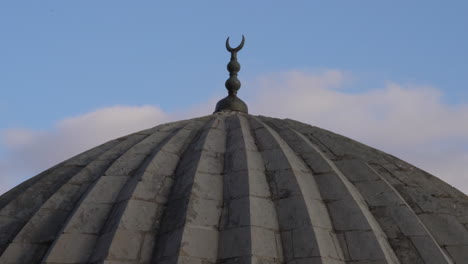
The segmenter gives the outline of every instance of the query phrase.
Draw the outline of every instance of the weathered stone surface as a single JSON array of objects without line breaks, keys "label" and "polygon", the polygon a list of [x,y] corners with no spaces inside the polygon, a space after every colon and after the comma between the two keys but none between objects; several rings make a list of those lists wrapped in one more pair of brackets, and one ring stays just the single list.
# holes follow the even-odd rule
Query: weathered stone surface
[{"label": "weathered stone surface", "polygon": [[75,232],[91,234],[98,234],[106,220],[107,216],[110,212],[112,208],[112,206],[108,204],[83,203],[75,213],[73,218],[71,218],[65,230],[67,232]]},{"label": "weathered stone surface", "polygon": [[[55,244],[53,248],[46,258],[45,263],[67,263],[86,262],[91,255],[94,249],[94,245],[93,241],[95,241],[96,237],[95,235],[81,234],[63,234],[58,240]],[[69,260],[71,259],[75,260],[72,262]]]},{"label": "weathered stone surface", "polygon": [[458,245],[456,246],[447,246],[446,248],[448,252],[452,258],[456,263],[461,263],[466,262],[467,259],[468,261],[468,245]]},{"label": "weathered stone surface", "polygon": [[113,260],[111,259],[118,260],[137,260],[138,256],[143,240],[143,236],[141,232],[129,230],[118,229],[114,235],[111,248],[109,250],[109,255],[108,259]]},{"label": "weathered stone surface", "polygon": [[468,197],[436,178],[392,156],[331,132],[294,121],[254,116],[233,112],[224,112],[196,119],[166,124],[139,132],[111,141],[57,165],[0,197],[0,263],[98,263],[121,264],[177,263],[196,264],[314,264],[374,264],[465,263],[468,258]]},{"label": "weathered stone surface", "polygon": [[249,256],[252,252],[251,228],[247,226],[243,226],[229,229],[222,232],[220,238],[219,259],[227,259],[235,257]]},{"label": "weathered stone surface", "polygon": [[377,243],[375,243],[375,234],[369,231],[349,231],[345,233],[346,241],[351,260],[357,260],[361,261],[366,260],[384,260],[385,257],[381,249]]},{"label": "weathered stone surface", "polygon": [[16,243],[12,242],[5,251],[0,258],[0,263],[5,264],[25,264],[37,262],[37,259],[41,257],[41,255],[38,255],[37,252],[44,251],[48,248],[44,245],[38,244],[20,243]]},{"label": "weathered stone surface", "polygon": [[92,189],[88,194],[86,198],[85,202],[96,203],[113,203],[117,198],[119,193],[128,180],[128,176],[104,176],[100,177],[96,184],[92,188]]},{"label": "weathered stone surface", "polygon": [[400,197],[387,183],[381,180],[373,181],[359,182],[355,184],[356,187],[362,195],[365,200],[369,206],[374,206],[372,207],[381,206],[385,206],[404,205],[404,201]]},{"label": "weathered stone surface", "polygon": [[369,230],[370,226],[365,217],[362,213],[359,207],[345,200],[340,200],[328,203],[328,206],[332,220],[333,220],[334,228],[339,231],[354,230]]},{"label": "weathered stone surface", "polygon": [[442,245],[467,245],[468,237],[468,230],[462,225],[458,222],[454,216],[447,215],[429,214],[421,214],[419,216],[428,229],[433,235],[438,242]]},{"label": "weathered stone surface", "polygon": [[[194,227],[187,227],[184,232],[183,237],[183,241],[180,250],[189,256],[201,258],[206,259],[213,261],[217,260],[218,248],[212,245],[218,245],[218,230],[213,230]],[[203,243],[198,239],[203,238]]]},{"label": "weathered stone surface", "polygon": [[428,236],[415,236],[409,238],[418,250],[418,252],[421,256],[425,263],[435,264],[438,263],[450,263],[448,258],[445,253],[441,254],[441,250],[439,246],[435,244],[433,239]]},{"label": "weathered stone surface", "polygon": [[256,238],[252,240],[252,246],[251,251],[257,256],[267,257],[272,258],[278,258],[278,255],[275,236],[275,232],[271,230],[263,228],[253,227],[251,229],[251,236]]},{"label": "weathered stone surface", "polygon": [[67,218],[69,212],[57,210],[41,209],[35,215],[23,228],[18,234],[15,238],[14,242],[19,243],[23,242],[28,243],[50,243],[55,240],[58,231],[62,224]]},{"label": "weathered stone surface", "polygon": [[151,231],[154,227],[154,219],[156,219],[161,212],[158,208],[158,205],[153,202],[144,201],[140,200],[130,200],[128,203],[124,213],[121,220],[121,226],[125,229],[129,230],[144,231]]}]

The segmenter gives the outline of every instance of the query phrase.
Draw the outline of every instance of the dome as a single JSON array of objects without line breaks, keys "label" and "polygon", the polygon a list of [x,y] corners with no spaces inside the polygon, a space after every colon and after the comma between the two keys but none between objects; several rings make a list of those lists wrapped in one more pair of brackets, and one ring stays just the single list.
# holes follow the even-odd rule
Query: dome
[{"label": "dome", "polygon": [[63,162],[26,181],[0,197],[0,263],[107,263],[112,264],[145,263],[188,263],[192,264],[237,263],[277,264],[336,263],[377,264],[384,263],[468,263],[468,197],[435,177],[395,157],[334,133],[293,120],[256,116],[234,111],[224,111],[208,116],[161,125],[110,141]]}]

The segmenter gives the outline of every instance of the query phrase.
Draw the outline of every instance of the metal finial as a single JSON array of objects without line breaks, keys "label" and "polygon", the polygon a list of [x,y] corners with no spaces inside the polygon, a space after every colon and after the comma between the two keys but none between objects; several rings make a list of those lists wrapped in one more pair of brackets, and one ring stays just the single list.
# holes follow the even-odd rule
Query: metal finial
[{"label": "metal finial", "polygon": [[247,106],[241,99],[237,97],[237,91],[241,88],[241,83],[237,77],[241,67],[237,60],[237,54],[243,47],[245,42],[245,38],[242,34],[242,40],[240,44],[236,48],[232,48],[229,43],[229,37],[227,38],[226,43],[226,48],[231,54],[230,62],[227,65],[227,69],[229,72],[229,78],[225,81],[225,86],[228,91],[228,96],[217,103],[215,112],[226,111],[238,111],[246,113],[248,112]]},{"label": "metal finial", "polygon": [[231,52],[236,52],[240,51],[243,47],[245,42],[245,38],[242,34],[242,40],[238,47],[234,48],[234,49],[230,47],[229,40],[230,37],[227,38],[226,43],[226,48],[229,52],[233,53]]},{"label": "metal finial", "polygon": [[240,44],[236,48],[232,48],[229,44],[229,37],[227,38],[226,43],[226,49],[231,53],[231,57],[230,61],[227,65],[227,70],[229,71],[230,75],[229,79],[227,80],[226,81],[225,85],[229,93],[229,95],[236,95],[241,86],[241,82],[239,81],[237,77],[238,73],[239,72],[241,67],[237,60],[237,52],[241,50],[244,45],[245,41],[245,37],[243,36],[242,35],[242,40]]}]

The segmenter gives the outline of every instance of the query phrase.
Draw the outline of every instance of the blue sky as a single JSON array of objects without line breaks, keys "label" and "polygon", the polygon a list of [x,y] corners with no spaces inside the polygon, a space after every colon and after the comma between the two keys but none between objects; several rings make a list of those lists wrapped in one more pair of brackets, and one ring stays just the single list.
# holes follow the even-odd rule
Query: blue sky
[{"label": "blue sky", "polygon": [[55,120],[99,107],[117,104],[157,104],[166,109],[176,109],[182,105],[199,103],[223,87],[227,57],[223,44],[226,37],[231,35],[234,44],[243,33],[247,38],[247,44],[240,57],[243,68],[241,78],[245,79],[263,73],[306,68],[341,68],[358,73],[367,79],[355,89],[370,89],[379,82],[389,79],[397,81],[430,84],[444,89],[446,100],[453,103],[468,102],[468,15],[468,3],[464,1],[399,1],[187,1],[32,1],[1,1],[0,6],[0,31],[2,35],[0,45],[0,86],[3,92],[1,103],[0,128],[19,126],[42,128],[49,126]]},{"label": "blue sky", "polygon": [[[262,79],[286,72],[303,72],[311,74],[322,74],[328,70],[338,70],[347,80],[338,84],[349,95],[363,95],[384,87],[390,83],[396,83],[403,87],[430,87],[438,91],[444,109],[464,108],[468,103],[468,2],[463,1],[191,1],[4,1],[0,2],[0,85],[2,93],[0,100],[0,133],[5,134],[18,129],[47,133],[55,128],[60,121],[102,109],[123,106],[135,107],[152,105],[169,114],[207,104],[207,100],[224,96],[224,82],[227,77],[225,66],[230,58],[223,45],[226,37],[231,36],[232,45],[237,45],[244,33],[247,44],[238,56],[242,67],[239,77],[244,84],[239,93],[254,102],[260,96],[254,86]],[[21,155],[14,155],[14,146],[3,137],[0,153],[4,163],[21,160]],[[457,153],[467,154],[466,139],[449,143],[458,146]],[[26,170],[32,175],[47,167],[39,167]],[[388,149],[405,157],[404,149]],[[10,168],[10,175],[0,177],[14,177],[16,172]],[[351,131],[337,126],[339,132]],[[260,91],[268,93],[278,91],[265,89]],[[20,178],[24,179],[27,173],[23,171]],[[258,109],[257,114],[267,114]],[[311,123],[315,120],[300,120]],[[359,134],[350,134],[359,139]]]}]

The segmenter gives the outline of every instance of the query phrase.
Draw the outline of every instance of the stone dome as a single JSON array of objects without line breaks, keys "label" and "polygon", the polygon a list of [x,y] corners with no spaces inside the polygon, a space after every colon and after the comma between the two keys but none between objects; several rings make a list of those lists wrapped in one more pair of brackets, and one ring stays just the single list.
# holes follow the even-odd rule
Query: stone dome
[{"label": "stone dome", "polygon": [[162,125],[110,141],[61,163],[30,179],[0,197],[0,263],[100,263],[119,264],[142,263],[171,263],[210,264],[214,263],[263,264],[350,263],[359,264],[402,263],[468,263],[468,197],[437,178],[397,158],[337,134],[289,119],[284,120],[235,112],[220,112],[209,116]]}]

